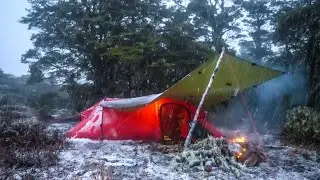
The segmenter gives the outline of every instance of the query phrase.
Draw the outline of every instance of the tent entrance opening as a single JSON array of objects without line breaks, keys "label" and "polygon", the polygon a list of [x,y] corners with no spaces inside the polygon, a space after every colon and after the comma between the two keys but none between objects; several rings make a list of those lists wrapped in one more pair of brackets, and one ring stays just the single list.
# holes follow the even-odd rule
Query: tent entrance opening
[{"label": "tent entrance opening", "polygon": [[181,139],[181,130],[183,123],[185,123],[190,119],[190,115],[188,111],[184,106],[177,104],[169,103],[171,104],[165,104],[161,106],[160,111],[160,122],[163,138],[165,144],[178,144]]}]

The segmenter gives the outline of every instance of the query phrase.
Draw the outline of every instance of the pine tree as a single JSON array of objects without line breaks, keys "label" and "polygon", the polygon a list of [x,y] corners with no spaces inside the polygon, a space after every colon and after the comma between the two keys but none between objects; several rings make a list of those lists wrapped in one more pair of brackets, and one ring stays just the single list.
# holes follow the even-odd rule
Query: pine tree
[{"label": "pine tree", "polygon": [[319,72],[320,62],[320,32],[319,34],[320,25],[319,21],[320,15],[320,0],[309,0],[307,1],[293,1],[289,4],[282,4],[283,6],[279,13],[279,19],[277,23],[276,36],[276,40],[281,43],[285,45],[289,53],[293,58],[303,60],[307,66],[308,76],[308,81],[310,92],[308,96],[308,104],[313,107],[320,108],[320,76]]},{"label": "pine tree", "polygon": [[247,30],[248,36],[246,40],[242,40],[240,44],[241,48],[241,53],[240,51],[241,56],[247,59],[250,59],[257,62],[261,62],[268,59],[273,53],[271,49],[271,42],[272,38],[271,33],[272,27],[270,27],[270,23],[272,19],[272,12],[269,6],[270,6],[269,1],[260,1],[250,0],[248,1],[244,1],[242,5],[244,9],[247,14],[243,21],[245,26]]},{"label": "pine tree", "polygon": [[223,0],[191,0],[187,8],[189,13],[192,18],[192,22],[194,23],[195,29],[194,29],[196,37],[202,41],[211,48],[213,48],[216,52],[220,52],[223,46],[228,47],[226,40],[226,35],[236,33],[236,38],[241,29],[238,26],[239,22],[236,20],[242,16],[240,3],[241,1],[237,0],[232,2],[231,5],[227,4],[227,1]]}]

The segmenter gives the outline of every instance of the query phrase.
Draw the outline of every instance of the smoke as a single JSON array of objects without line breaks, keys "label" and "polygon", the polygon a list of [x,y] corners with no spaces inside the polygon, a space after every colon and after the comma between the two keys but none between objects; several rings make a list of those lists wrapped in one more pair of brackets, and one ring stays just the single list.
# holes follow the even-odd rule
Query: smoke
[{"label": "smoke", "polygon": [[279,131],[284,123],[287,110],[299,105],[305,105],[308,91],[306,82],[306,72],[304,69],[300,69],[292,73],[288,73],[260,85],[240,94],[225,105],[216,106],[211,115],[211,121],[220,128],[234,129],[238,129],[252,132],[256,130],[261,133],[271,132],[275,133]]}]

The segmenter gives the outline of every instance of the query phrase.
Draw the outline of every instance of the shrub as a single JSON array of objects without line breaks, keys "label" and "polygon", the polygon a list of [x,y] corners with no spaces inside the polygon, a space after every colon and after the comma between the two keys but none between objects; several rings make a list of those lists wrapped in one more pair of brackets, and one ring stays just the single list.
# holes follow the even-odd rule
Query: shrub
[{"label": "shrub", "polygon": [[292,141],[302,143],[300,142],[309,143],[320,143],[320,113],[311,108],[300,106],[288,111],[286,117],[286,122],[283,129],[283,134],[286,139]]},{"label": "shrub", "polygon": [[38,167],[54,165],[58,159],[57,153],[59,149],[63,147],[64,143],[64,139],[62,135],[57,131],[48,131],[45,125],[39,121],[30,114],[31,110],[25,107],[19,106],[0,106],[0,165],[2,168],[21,167]]}]

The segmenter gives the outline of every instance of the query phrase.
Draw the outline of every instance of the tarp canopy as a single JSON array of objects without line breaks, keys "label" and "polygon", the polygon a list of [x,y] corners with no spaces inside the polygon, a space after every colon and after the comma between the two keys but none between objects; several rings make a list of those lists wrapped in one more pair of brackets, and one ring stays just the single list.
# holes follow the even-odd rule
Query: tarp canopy
[{"label": "tarp canopy", "polygon": [[[204,108],[219,104],[224,101],[230,99],[237,91],[241,92],[265,82],[274,78],[284,73],[280,71],[265,67],[236,57],[228,54],[225,54],[220,64],[219,70],[218,70],[210,90],[207,95],[203,106]],[[172,86],[159,96],[159,98],[164,97],[168,98],[172,98],[182,100],[188,100],[195,105],[199,104],[199,103],[208,83],[210,77],[217,63],[218,57],[212,57],[206,62],[186,76],[181,80]]]},{"label": "tarp canopy", "polygon": [[[226,53],[224,55],[219,68],[209,92],[206,97],[203,107],[206,108],[216,105],[231,98],[236,92],[242,92],[283,74],[283,72],[266,67],[244,60]],[[124,100],[116,100],[112,102],[102,102],[100,105],[104,107],[120,108],[124,108],[140,107],[161,98],[170,98],[189,102],[193,104],[198,105],[205,90],[211,75],[216,65],[218,59],[217,55],[212,55],[209,60],[190,73],[178,82],[162,93],[143,97],[135,98]]]}]

